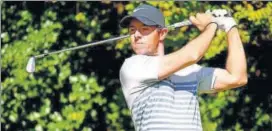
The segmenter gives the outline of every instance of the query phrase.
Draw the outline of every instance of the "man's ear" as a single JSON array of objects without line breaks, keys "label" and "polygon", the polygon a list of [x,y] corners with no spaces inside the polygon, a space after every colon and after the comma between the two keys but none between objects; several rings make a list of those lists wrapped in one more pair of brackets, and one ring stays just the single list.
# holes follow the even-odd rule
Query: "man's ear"
[{"label": "man's ear", "polygon": [[165,39],[168,33],[168,29],[167,28],[164,28],[160,29],[160,34],[159,32],[160,38],[159,40],[162,41]]}]

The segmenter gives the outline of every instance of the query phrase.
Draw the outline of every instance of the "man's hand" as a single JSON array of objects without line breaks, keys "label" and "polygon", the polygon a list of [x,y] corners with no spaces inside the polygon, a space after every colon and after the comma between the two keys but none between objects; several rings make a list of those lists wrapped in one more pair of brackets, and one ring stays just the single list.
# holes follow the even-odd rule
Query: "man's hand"
[{"label": "man's hand", "polygon": [[197,13],[196,16],[190,16],[190,18],[189,18],[192,23],[201,31],[203,31],[206,27],[206,26],[212,22],[212,15],[207,13]]},{"label": "man's hand", "polygon": [[231,15],[231,13],[224,9],[217,9],[215,10],[211,10],[213,11],[208,10],[207,9],[206,14],[211,14],[213,16],[212,21],[217,23],[219,27],[219,29],[220,29],[226,32],[230,32],[229,31],[232,27],[237,26],[236,22],[235,21]]}]

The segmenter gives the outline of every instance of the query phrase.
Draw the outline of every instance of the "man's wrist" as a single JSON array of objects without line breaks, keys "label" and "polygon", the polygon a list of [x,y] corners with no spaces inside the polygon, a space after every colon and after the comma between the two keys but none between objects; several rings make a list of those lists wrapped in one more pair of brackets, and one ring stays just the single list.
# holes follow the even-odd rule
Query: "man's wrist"
[{"label": "man's wrist", "polygon": [[214,22],[212,22],[208,24],[205,28],[205,30],[210,30],[211,29],[216,31],[218,27],[218,24]]},{"label": "man's wrist", "polygon": [[234,26],[228,30],[227,34],[228,36],[234,33],[238,33],[239,35],[239,32],[237,26]]}]

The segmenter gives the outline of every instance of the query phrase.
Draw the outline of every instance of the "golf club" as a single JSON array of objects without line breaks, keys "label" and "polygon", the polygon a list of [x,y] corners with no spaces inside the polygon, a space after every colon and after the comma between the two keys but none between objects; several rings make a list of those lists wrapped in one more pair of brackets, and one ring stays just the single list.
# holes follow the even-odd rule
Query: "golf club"
[{"label": "golf club", "polygon": [[[123,35],[125,36],[121,36],[113,38],[112,38],[105,40],[94,42],[83,45],[70,48],[57,51],[55,51],[34,56],[33,56],[29,59],[27,64],[26,71],[29,73],[33,73],[35,70],[35,59],[40,58],[42,58],[46,56],[59,53],[67,51],[75,50],[84,48],[89,47],[91,47],[107,43],[109,42],[118,40],[129,37],[131,35]],[[184,20],[184,21],[173,24],[169,26],[166,27],[171,30],[177,28],[184,26],[187,26],[193,24],[188,20]]]}]

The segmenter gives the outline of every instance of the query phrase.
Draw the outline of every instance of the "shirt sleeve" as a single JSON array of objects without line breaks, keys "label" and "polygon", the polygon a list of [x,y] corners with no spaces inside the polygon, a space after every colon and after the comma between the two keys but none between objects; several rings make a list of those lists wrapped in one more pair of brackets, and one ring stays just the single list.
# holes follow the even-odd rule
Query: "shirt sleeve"
[{"label": "shirt sleeve", "polygon": [[158,82],[158,78],[159,60],[159,56],[151,56],[139,55],[135,55],[128,59],[126,59],[120,70],[120,80],[124,94],[126,98],[129,105],[130,105],[134,98],[138,95],[145,89]]},{"label": "shirt sleeve", "polygon": [[213,93],[215,91],[214,88],[214,84],[216,79],[216,75],[215,77],[214,72],[215,68],[206,67],[198,66],[200,68],[197,74],[198,74],[198,88],[199,92],[204,93]]}]

